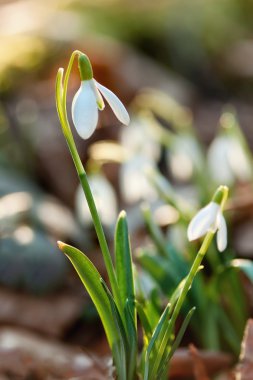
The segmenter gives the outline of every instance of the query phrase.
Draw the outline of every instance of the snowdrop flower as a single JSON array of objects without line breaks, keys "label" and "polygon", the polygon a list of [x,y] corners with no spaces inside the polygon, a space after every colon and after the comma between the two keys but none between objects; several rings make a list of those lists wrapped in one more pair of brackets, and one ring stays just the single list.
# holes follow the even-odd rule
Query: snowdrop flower
[{"label": "snowdrop flower", "polygon": [[216,137],[210,146],[207,157],[208,164],[210,172],[215,181],[218,183],[222,180],[224,182],[228,185],[234,184],[235,180],[244,181],[249,181],[252,177],[252,173],[251,164],[249,161],[241,143],[236,137],[227,135],[221,135]]},{"label": "snowdrop flower", "polygon": [[224,251],[227,245],[227,231],[226,222],[222,213],[224,203],[227,197],[228,189],[226,186],[220,186],[216,192],[211,202],[197,213],[191,221],[188,227],[187,233],[189,241],[197,239],[201,237],[210,231],[214,233],[217,232],[217,245],[220,252]]},{"label": "snowdrop flower", "polygon": [[120,187],[121,193],[124,199],[128,203],[133,203],[137,202],[141,200],[147,200],[151,201],[157,198],[157,194],[153,187],[150,183],[147,177],[146,173],[150,168],[155,169],[155,163],[142,154],[140,154],[133,157],[128,161],[122,164],[120,168]]},{"label": "snowdrop flower", "polygon": [[78,60],[78,64],[81,80],[81,85],[74,97],[72,104],[72,117],[74,125],[79,135],[84,139],[88,139],[93,133],[96,128],[98,120],[98,110],[104,110],[104,103],[102,95],[109,104],[119,121],[128,126],[130,120],[128,113],[123,104],[113,92],[96,81],[93,77],[92,67],[88,57],[84,54],[80,54]]},{"label": "snowdrop flower", "polygon": [[133,156],[141,154],[151,160],[157,162],[160,158],[161,149],[160,144],[157,140],[154,139],[152,135],[150,129],[153,127],[145,119],[140,116],[136,116],[131,122],[128,128],[123,128],[121,132],[121,145],[125,147],[129,152]]},{"label": "snowdrop flower", "polygon": [[203,170],[203,164],[202,166],[203,159],[200,148],[195,138],[188,134],[182,134],[174,136],[173,142],[170,148],[166,152],[166,159],[167,161],[173,176],[180,181],[188,181],[192,176],[195,170],[199,171]]}]

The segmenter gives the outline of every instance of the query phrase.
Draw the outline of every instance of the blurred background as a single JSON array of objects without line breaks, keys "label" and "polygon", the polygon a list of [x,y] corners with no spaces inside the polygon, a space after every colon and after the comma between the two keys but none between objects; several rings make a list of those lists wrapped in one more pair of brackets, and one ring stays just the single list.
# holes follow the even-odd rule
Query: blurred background
[{"label": "blurred background", "polygon": [[[251,149],[253,145],[253,2],[236,0],[155,0],[61,0],[0,1],[0,272],[0,373],[7,378],[27,378],[32,373],[34,379],[67,379],[70,373],[77,378],[101,378],[107,361],[97,361],[76,348],[80,345],[99,355],[109,353],[96,312],[69,264],[57,249],[56,240],[63,240],[85,250],[103,273],[103,266],[85,202],[78,186],[78,179],[62,134],[55,107],[54,90],[56,73],[59,67],[66,67],[72,51],[78,49],[86,53],[92,62],[95,78],[116,93],[128,108],[132,121],[128,131],[117,121],[109,106],[100,114],[98,127],[91,139],[84,141],[73,131],[79,151],[87,171],[99,206],[108,239],[112,241],[114,225],[118,211],[123,207],[127,209],[134,250],[150,242],[139,205],[144,200],[150,204],[155,216],[155,221],[178,250],[185,251],[187,246],[174,226],[181,218],[182,207],[188,216],[208,200],[218,184],[225,183],[231,186],[233,196],[229,206],[231,225],[231,257],[252,258],[253,228],[252,165]],[[174,188],[165,206],[158,201],[157,189],[163,192],[155,174],[147,179],[147,171],[158,170]],[[240,348],[230,350],[222,337],[221,346],[200,341],[191,331],[185,343],[192,341],[201,348],[215,348],[238,353]],[[68,109],[80,82],[76,63],[69,82]],[[248,316],[252,307],[252,289],[244,278],[246,292]],[[226,367],[229,361],[227,357],[217,356],[212,363],[220,362]],[[224,132],[228,138],[235,136],[232,144],[216,139],[224,137]],[[186,203],[181,206],[173,198],[177,192]],[[238,335],[241,338],[245,319],[240,324]],[[183,376],[175,366],[175,376]],[[224,167],[216,170],[223,161],[228,164]]]}]

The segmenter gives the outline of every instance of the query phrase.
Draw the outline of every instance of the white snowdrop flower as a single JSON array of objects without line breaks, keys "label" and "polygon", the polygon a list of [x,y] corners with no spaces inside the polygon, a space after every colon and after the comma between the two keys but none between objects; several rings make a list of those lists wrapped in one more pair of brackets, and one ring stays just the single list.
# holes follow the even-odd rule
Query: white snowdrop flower
[{"label": "white snowdrop flower", "polygon": [[248,159],[240,142],[233,136],[221,135],[214,139],[208,150],[207,160],[210,172],[214,180],[218,183],[222,181],[228,185],[233,184],[236,180],[243,181],[250,181],[252,174],[251,164]]},{"label": "white snowdrop flower", "polygon": [[133,203],[137,202],[141,200],[148,200],[150,201],[155,199],[157,195],[153,187],[150,183],[147,177],[146,173],[149,168],[155,168],[155,163],[140,153],[139,155],[134,156],[128,161],[122,164],[120,168],[120,187],[121,193],[124,199],[128,203]]},{"label": "white snowdrop flower", "polygon": [[157,162],[160,157],[161,148],[159,142],[152,136],[150,131],[151,125],[148,124],[147,121],[140,116],[138,116],[132,119],[130,124],[128,128],[122,129],[121,134],[121,145],[125,147],[129,151],[132,156],[141,154],[151,160]]},{"label": "white snowdrop flower", "polygon": [[113,92],[96,81],[93,77],[92,67],[88,57],[84,54],[80,54],[78,59],[81,82],[80,88],[75,95],[72,104],[72,117],[74,125],[78,133],[83,139],[87,139],[92,135],[96,128],[98,119],[98,110],[104,110],[104,105],[103,96],[110,106],[115,115],[122,124],[128,125],[130,121],[128,113],[122,102],[119,99]]},{"label": "white snowdrop flower", "polygon": [[195,170],[203,170],[203,164],[202,166],[203,158],[200,149],[197,142],[193,136],[185,134],[175,136],[172,144],[170,148],[166,153],[166,158],[172,174],[177,180],[182,181],[188,181],[192,176]]},{"label": "white snowdrop flower", "polygon": [[190,223],[188,227],[187,233],[189,241],[191,241],[199,238],[211,231],[214,233],[217,232],[217,245],[220,252],[224,251],[227,245],[227,231],[226,222],[223,215],[222,211],[224,200],[227,196],[228,190],[226,186],[221,186],[217,191],[214,196],[211,202],[206,206],[199,211],[193,218]]},{"label": "white snowdrop flower", "polygon": [[[101,217],[101,220],[104,226],[110,227],[114,223],[117,216],[118,208],[117,204],[117,200],[114,189],[110,183],[105,177],[100,174],[93,174],[88,177],[90,186],[95,202],[96,206]],[[79,185],[76,194],[76,210],[77,216],[80,222],[85,225],[91,225],[92,220],[89,208],[85,197],[81,185]]]}]

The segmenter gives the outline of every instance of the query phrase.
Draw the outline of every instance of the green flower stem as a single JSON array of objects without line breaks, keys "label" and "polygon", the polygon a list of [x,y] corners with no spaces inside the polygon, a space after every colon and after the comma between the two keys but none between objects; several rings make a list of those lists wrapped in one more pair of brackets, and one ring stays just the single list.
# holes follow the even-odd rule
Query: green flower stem
[{"label": "green flower stem", "polygon": [[199,270],[202,261],[215,234],[213,231],[209,231],[205,237],[204,241],[203,242],[193,263],[189,273],[186,279],[181,292],[177,302],[169,323],[170,327],[170,332],[174,326],[175,323],[180,311],[187,294],[193,282],[194,278]]},{"label": "green flower stem", "polygon": [[77,150],[76,145],[71,130],[68,119],[66,106],[68,82],[71,70],[75,57],[82,52],[74,51],[71,56],[66,72],[63,83],[63,69],[59,69],[56,80],[56,105],[63,133],[65,138],[73,160],[90,210],[96,232],[102,253],[112,290],[118,306],[121,302],[120,299],[118,286],[116,276],[107,242],[104,233],[91,190],[88,182],[87,175],[84,168]]},{"label": "green flower stem", "polygon": [[63,84],[63,96],[62,103],[63,101],[64,112],[66,115],[67,117],[67,108],[66,110],[67,102],[67,90],[69,78],[72,68],[75,57],[83,53],[81,51],[75,50],[71,55],[66,72]]}]

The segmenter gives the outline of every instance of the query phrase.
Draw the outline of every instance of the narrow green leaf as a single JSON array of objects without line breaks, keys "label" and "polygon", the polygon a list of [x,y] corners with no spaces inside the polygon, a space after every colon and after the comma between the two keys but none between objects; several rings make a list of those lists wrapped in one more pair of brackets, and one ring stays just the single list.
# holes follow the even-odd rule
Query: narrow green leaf
[{"label": "narrow green leaf", "polygon": [[79,250],[71,246],[61,242],[58,243],[59,248],[64,252],[71,262],[76,270],[79,276],[90,296],[93,302],[96,307],[104,327],[108,340],[111,349],[119,337],[114,325],[113,320],[110,303],[103,287],[101,283],[101,276],[93,264],[88,258],[88,257]]},{"label": "narrow green leaf", "polygon": [[170,359],[173,355],[175,351],[178,347],[181,342],[182,339],[188,325],[193,314],[196,309],[196,307],[193,307],[188,313],[183,322],[178,332],[175,340],[172,346],[169,354],[167,360],[171,360]]},{"label": "narrow green leaf", "polygon": [[114,344],[112,349],[118,376],[121,380],[128,380],[127,374],[127,370],[128,366],[126,360],[128,346],[127,348],[127,339],[124,328],[122,320],[112,295],[105,282],[101,277],[101,282],[104,289],[108,297],[111,307],[112,314],[115,328],[117,329],[119,338]]},{"label": "narrow green leaf", "polygon": [[134,320],[136,319],[135,306],[134,302],[135,302],[134,282],[133,277],[133,268],[129,238],[127,222],[126,218],[126,214],[123,210],[119,215],[116,227],[115,236],[115,253],[116,259],[115,261],[116,273],[119,289],[123,307],[126,303],[127,299],[129,300],[129,304]]},{"label": "narrow green leaf", "polygon": [[168,321],[168,319],[167,321],[170,305],[171,304],[168,304],[165,309],[161,316],[157,325],[153,333],[150,341],[146,350],[145,358],[144,380],[148,380],[150,378],[149,377],[150,357],[153,349],[156,343],[157,343],[157,339],[160,333],[164,326]]},{"label": "narrow green leaf", "polygon": [[144,331],[144,340],[146,335],[147,340],[148,339],[150,339],[152,335],[152,331],[148,318],[144,309],[144,308],[141,303],[137,302],[136,301],[136,306],[138,315],[140,319],[142,327]]},{"label": "narrow green leaf", "polygon": [[197,307],[193,307],[188,313],[184,321],[179,330],[175,340],[172,346],[169,351],[165,354],[160,363],[159,366],[157,373],[157,379],[161,379],[161,378],[165,377],[165,372],[168,368],[168,365],[171,358],[178,347],[182,339],[187,327],[194,312],[196,308]]},{"label": "narrow green leaf", "polygon": [[127,327],[127,333],[128,347],[129,349],[127,353],[127,364],[128,372],[127,370],[128,375],[127,379],[129,380],[133,380],[135,379],[137,360],[138,345],[137,336],[136,324],[134,318],[132,314],[133,305],[131,305],[131,301],[127,300],[126,303],[125,312]]},{"label": "narrow green leaf", "polygon": [[195,309],[195,307],[193,307],[189,312],[186,317],[182,325],[172,346],[171,349],[167,355],[167,347],[169,338],[168,334],[164,334],[163,338],[160,344],[159,345],[159,349],[156,356],[155,361],[153,365],[150,377],[152,379],[158,379],[157,374],[159,370],[159,367],[163,367],[163,363],[164,364],[166,368],[166,365],[176,349],[180,343],[184,333],[187,327],[191,317]]}]

